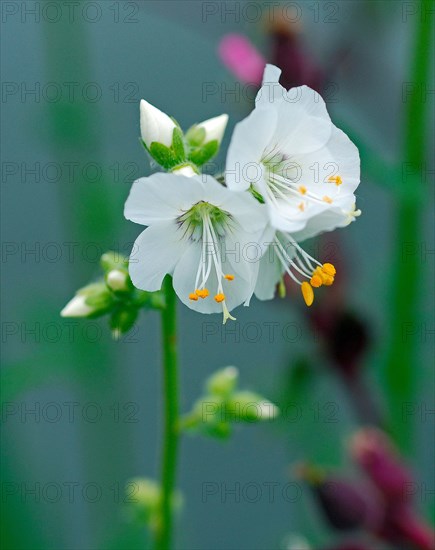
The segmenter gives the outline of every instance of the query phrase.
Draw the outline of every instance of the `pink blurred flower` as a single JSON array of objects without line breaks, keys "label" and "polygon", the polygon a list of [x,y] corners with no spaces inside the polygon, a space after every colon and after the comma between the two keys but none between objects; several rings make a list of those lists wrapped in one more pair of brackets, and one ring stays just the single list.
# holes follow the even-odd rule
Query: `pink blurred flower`
[{"label": "pink blurred flower", "polygon": [[412,474],[403,463],[401,458],[388,437],[381,431],[375,428],[365,428],[358,431],[353,437],[351,443],[351,452],[355,460],[371,479],[372,481],[382,493],[387,501],[395,502],[409,500],[409,495],[406,491],[406,487],[413,481]]},{"label": "pink blurred flower", "polygon": [[238,34],[230,34],[223,37],[219,45],[219,56],[226,67],[242,82],[252,84],[261,85],[264,68],[266,64],[266,60],[258,51],[250,41],[245,36]]}]

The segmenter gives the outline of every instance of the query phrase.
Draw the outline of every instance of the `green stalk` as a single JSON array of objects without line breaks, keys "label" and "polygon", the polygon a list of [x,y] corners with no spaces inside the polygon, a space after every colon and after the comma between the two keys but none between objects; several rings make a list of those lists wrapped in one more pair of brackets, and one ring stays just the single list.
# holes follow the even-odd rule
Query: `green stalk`
[{"label": "green stalk", "polygon": [[[402,411],[406,403],[412,403],[414,398],[416,378],[420,369],[415,355],[416,347],[415,335],[404,338],[404,327],[409,326],[415,330],[418,326],[418,312],[421,283],[421,258],[418,253],[418,247],[421,240],[421,213],[423,206],[424,167],[427,119],[426,108],[428,104],[424,95],[428,80],[430,48],[431,17],[423,11],[430,5],[430,0],[423,0],[420,5],[423,14],[415,17],[415,41],[409,80],[412,88],[405,104],[405,127],[402,159],[409,171],[422,176],[403,179],[401,183],[402,189],[397,198],[396,226],[395,235],[396,248],[393,269],[394,278],[390,304],[390,321],[391,335],[386,364],[386,380],[392,432],[403,451],[410,451],[412,446],[412,422],[403,422]],[[414,248],[413,253],[403,256],[408,242]]]},{"label": "green stalk", "polygon": [[178,427],[179,415],[178,392],[177,355],[176,314],[176,296],[172,286],[172,277],[166,276],[163,285],[166,301],[166,306],[162,311],[163,355],[164,385],[164,437],[163,441],[161,481],[162,491],[161,514],[161,523],[157,532],[155,550],[170,550],[172,542],[173,520],[172,516],[173,498],[175,486],[178,444]]}]

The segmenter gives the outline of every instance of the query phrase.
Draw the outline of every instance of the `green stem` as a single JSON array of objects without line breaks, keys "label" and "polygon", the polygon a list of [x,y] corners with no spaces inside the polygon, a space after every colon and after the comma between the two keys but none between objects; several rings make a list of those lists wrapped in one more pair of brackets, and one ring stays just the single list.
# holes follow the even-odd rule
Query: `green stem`
[{"label": "green stem", "polygon": [[[404,423],[402,419],[403,406],[413,400],[418,367],[416,363],[415,342],[412,337],[404,337],[405,326],[417,328],[419,290],[421,286],[421,258],[416,250],[421,241],[421,214],[423,203],[424,166],[427,122],[426,109],[428,103],[424,98],[428,77],[430,50],[431,19],[426,11],[426,15],[416,18],[415,39],[409,82],[410,95],[406,98],[405,109],[405,128],[403,150],[403,160],[407,173],[413,173],[414,177],[402,178],[403,192],[398,195],[395,236],[396,246],[393,270],[395,277],[392,288],[390,317],[391,336],[386,365],[386,380],[391,420],[391,430],[404,451],[410,451],[412,444],[412,422]],[[423,0],[420,10],[425,10],[431,0]],[[420,174],[420,180],[416,179],[415,174]]]},{"label": "green stem", "polygon": [[178,404],[177,346],[176,325],[176,296],[172,286],[172,278],[168,276],[164,279],[163,288],[166,300],[166,306],[162,311],[163,355],[164,383],[164,432],[161,480],[162,492],[161,515],[161,523],[156,536],[156,550],[169,550],[171,546],[173,522],[172,518],[173,498],[175,486],[178,444],[178,423],[179,419]]}]

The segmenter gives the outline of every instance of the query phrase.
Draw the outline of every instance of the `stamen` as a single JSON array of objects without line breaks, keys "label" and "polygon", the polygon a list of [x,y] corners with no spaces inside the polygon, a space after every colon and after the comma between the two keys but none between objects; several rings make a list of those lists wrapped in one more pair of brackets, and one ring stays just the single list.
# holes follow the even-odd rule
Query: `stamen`
[{"label": "stamen", "polygon": [[323,282],[322,278],[319,275],[315,274],[311,277],[310,282],[311,286],[317,288],[322,286]]},{"label": "stamen", "polygon": [[235,276],[231,274],[227,274],[223,276],[225,277],[224,278],[229,281],[233,281],[235,277],[233,277]]},{"label": "stamen", "polygon": [[301,194],[304,195],[306,194],[307,190],[307,188],[305,186],[301,185],[298,189]]},{"label": "stamen", "polygon": [[224,301],[225,299],[225,295],[223,293],[219,293],[215,295],[214,298],[217,303],[220,303]]},{"label": "stamen", "polygon": [[329,263],[324,263],[322,266],[323,271],[329,275],[331,276],[335,276],[336,272],[336,270],[333,264]]},{"label": "stamen", "polygon": [[336,176],[330,176],[328,179],[328,181],[334,183],[338,186],[339,186],[343,183],[342,178],[338,175]]},{"label": "stamen", "polygon": [[204,289],[196,289],[195,292],[196,296],[201,298],[203,299],[209,296],[209,292],[207,288],[202,288]]},{"label": "stamen", "polygon": [[325,195],[322,200],[327,203],[330,204],[332,204],[333,200],[328,196]]},{"label": "stamen", "polygon": [[298,209],[303,212],[305,208],[305,205],[302,201],[300,204],[299,202]]},{"label": "stamen", "polygon": [[301,291],[305,302],[308,307],[311,306],[314,300],[314,292],[312,286],[307,282],[303,282],[301,285]]},{"label": "stamen", "polygon": [[194,293],[190,293],[189,295],[189,299],[193,301],[197,301],[198,300],[198,296]]},{"label": "stamen", "polygon": [[222,304],[223,314],[223,324],[227,324],[226,323],[228,319],[235,321],[237,319],[230,314],[225,302],[225,300]]}]

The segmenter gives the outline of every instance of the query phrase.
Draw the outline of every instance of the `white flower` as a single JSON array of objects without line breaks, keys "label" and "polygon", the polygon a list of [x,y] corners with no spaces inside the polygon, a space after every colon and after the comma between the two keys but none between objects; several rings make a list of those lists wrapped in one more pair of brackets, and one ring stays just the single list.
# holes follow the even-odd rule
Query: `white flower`
[{"label": "white flower", "polygon": [[298,231],[304,228],[310,218],[326,211],[335,212],[339,221],[345,212],[351,211],[355,201],[354,192],[360,181],[360,164],[358,150],[346,135],[332,124],[322,97],[307,86],[291,89],[287,92],[278,82],[281,70],[268,64],[265,71],[263,85],[258,94],[254,111],[235,128],[227,155],[226,182],[229,188],[241,191],[252,187],[261,195],[268,206],[272,224],[275,228],[286,231]]},{"label": "white flower", "polygon": [[142,99],[140,103],[140,121],[141,135],[143,140],[147,146],[149,148],[153,142],[157,142],[169,147],[172,145],[173,131],[176,126],[173,120],[167,115],[146,101]]},{"label": "white flower", "polygon": [[244,302],[248,303],[253,291],[260,262],[254,260],[251,247],[261,256],[258,243],[267,221],[266,209],[247,193],[233,193],[210,176],[188,177],[159,173],[147,178],[142,178],[134,182],[125,206],[125,218],[149,227],[143,231],[136,241],[130,257],[129,272],[134,285],[142,290],[153,291],[160,289],[165,274],[172,275],[174,288],[181,301],[192,309],[202,313],[224,312],[224,323],[230,316],[229,311]]},{"label": "white flower", "polygon": [[228,120],[228,115],[223,113],[222,115],[212,118],[202,122],[195,127],[198,129],[204,129],[205,135],[204,143],[207,143],[211,141],[216,140],[220,144],[222,140],[227,124]]},{"label": "white flower", "polygon": [[330,264],[322,264],[307,254],[297,243],[307,238],[348,224],[361,213],[355,209],[355,192],[360,180],[360,163],[358,150],[348,137],[331,122],[324,102],[320,95],[306,86],[285,90],[278,82],[281,71],[272,65],[267,64],[262,87],[257,96],[255,109],[248,117],[236,126],[228,152],[226,170],[226,182],[229,188],[240,191],[250,189],[267,204],[271,226],[277,231],[272,237],[270,249],[262,258],[255,294],[261,299],[269,299],[273,297],[276,285],[285,271],[300,285],[307,305],[311,305],[314,297],[313,287],[332,284],[336,269]]},{"label": "white flower", "polygon": [[61,311],[60,315],[63,317],[86,317],[94,312],[94,308],[86,304],[86,296],[82,294],[78,294],[72,298]]}]

